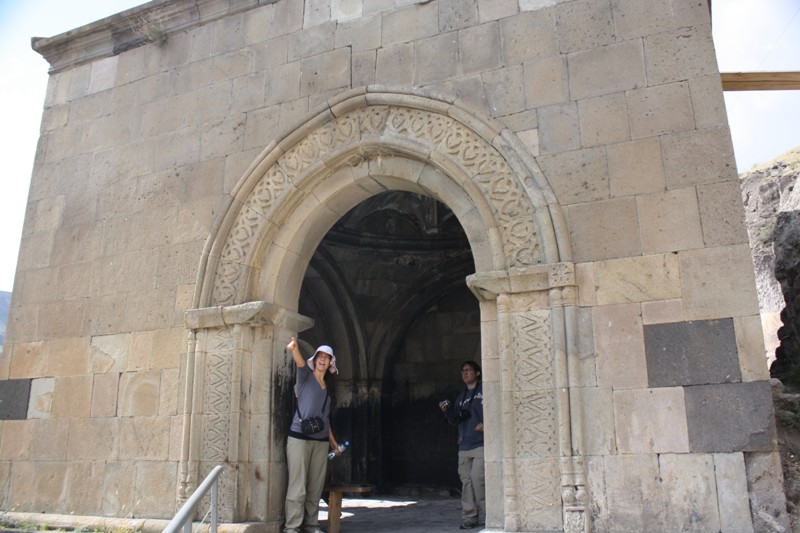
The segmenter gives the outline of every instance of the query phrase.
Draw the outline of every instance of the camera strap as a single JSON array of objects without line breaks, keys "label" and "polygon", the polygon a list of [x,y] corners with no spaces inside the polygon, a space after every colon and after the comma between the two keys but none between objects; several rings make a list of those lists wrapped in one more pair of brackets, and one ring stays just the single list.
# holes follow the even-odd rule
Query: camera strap
[{"label": "camera strap", "polygon": [[[480,383],[478,383],[472,390],[472,392],[468,400],[465,400],[460,407],[463,408],[468,408],[471,404],[477,392],[477,390],[480,385]],[[469,390],[469,388],[465,388],[465,399],[467,394]]]}]

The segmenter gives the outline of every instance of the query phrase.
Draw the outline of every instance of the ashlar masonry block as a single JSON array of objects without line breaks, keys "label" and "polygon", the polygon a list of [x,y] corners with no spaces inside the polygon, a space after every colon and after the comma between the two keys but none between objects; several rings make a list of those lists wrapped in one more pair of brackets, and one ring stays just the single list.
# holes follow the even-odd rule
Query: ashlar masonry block
[{"label": "ashlar masonry block", "polygon": [[530,60],[556,56],[558,52],[556,21],[555,10],[551,7],[543,9],[524,13],[519,16],[502,19],[500,23],[501,40],[503,44],[503,64],[508,65],[518,64]]},{"label": "ashlar masonry block", "polygon": [[645,353],[640,312],[638,304],[626,304],[595,307],[593,311],[592,320],[595,342],[597,370],[597,382],[599,387],[610,387],[614,389],[639,389],[647,386],[647,377],[645,363]]},{"label": "ashlar masonry block", "polygon": [[661,191],[665,188],[665,182],[660,142],[658,138],[655,137],[611,145],[606,147],[611,197],[617,197],[630,196]]},{"label": "ashlar masonry block", "polygon": [[638,225],[635,201],[631,198],[622,198],[607,201],[586,203],[569,206],[565,210],[569,224],[574,256],[577,262],[587,262],[641,255],[641,248],[638,232]]},{"label": "ashlar masonry block", "polygon": [[659,485],[659,473],[658,456],[654,454],[620,454],[605,456],[601,467],[605,484],[604,490],[592,491],[593,496],[599,499],[605,512],[593,517],[599,528],[610,531],[614,530],[629,531],[658,531],[658,524],[664,523],[663,497]]},{"label": "ashlar masonry block", "polygon": [[758,302],[752,270],[733,267],[743,261],[751,261],[749,245],[730,246],[683,251],[679,254],[683,302],[687,319],[692,320],[738,316],[743,313],[750,315],[758,313]]},{"label": "ashlar masonry block", "polygon": [[459,40],[456,32],[442,34],[422,40],[415,44],[416,68],[414,79],[421,85],[426,85],[455,77],[458,73],[459,62],[454,60],[458,55]]},{"label": "ashlar masonry block", "polygon": [[645,345],[649,383],[651,387],[664,387],[698,385],[741,381],[738,360],[736,356],[736,342],[732,318],[716,320],[648,325],[644,327]]},{"label": "ashlar masonry block", "polygon": [[725,127],[681,132],[665,135],[661,139],[665,176],[668,189],[684,187],[690,185],[714,183],[722,181],[736,180],[737,176],[729,129]]},{"label": "ashlar masonry block", "polygon": [[640,41],[630,40],[595,49],[572,53],[567,56],[569,71],[569,78],[570,94],[573,99],[580,99],[610,94],[640,88],[646,86],[646,79],[643,49]]},{"label": "ashlar masonry block", "polygon": [[760,315],[737,317],[733,319],[734,323],[740,368],[743,382],[756,381],[769,381],[769,370],[767,364],[767,352],[765,351],[764,332]]},{"label": "ashlar masonry block", "polygon": [[675,252],[680,250],[701,248],[704,244],[696,190],[690,186],[686,188],[638,196],[636,200],[639,217],[639,227],[641,236],[643,253]]},{"label": "ashlar masonry block", "polygon": [[464,75],[493,70],[501,66],[500,40],[499,25],[495,23],[490,23],[463,29],[458,32],[458,54],[461,71]]},{"label": "ashlar masonry block", "polygon": [[567,72],[567,63],[564,56],[552,56],[543,58],[526,61],[523,66],[524,75],[526,106],[531,109],[548,105],[566,102],[569,98],[569,92]]},{"label": "ashlar masonry block", "polygon": [[72,484],[67,487],[65,502],[65,509],[72,510],[76,513],[86,514],[100,507],[105,494],[94,488],[102,484],[105,477],[105,462],[87,461],[86,462],[68,463],[69,471],[67,478],[77,478],[84,481],[78,484]]},{"label": "ashlar masonry block", "polygon": [[686,414],[689,431],[689,444],[692,452],[745,452],[774,450],[776,433],[771,392],[768,382],[758,382],[713,384],[685,387],[686,403]]},{"label": "ashlar masonry block", "polygon": [[669,133],[686,131],[694,129],[694,121],[688,84],[682,82],[630,90],[627,94],[632,139],[637,139]]},{"label": "ashlar masonry block", "polygon": [[596,298],[598,305],[608,305],[635,302],[651,302],[680,298],[681,291],[678,259],[672,254],[655,254],[639,257],[614,259],[594,263],[594,278]]},{"label": "ashlar masonry block", "polygon": [[432,36],[438,34],[438,3],[433,2],[422,5],[414,5],[383,15],[382,38],[381,44],[384,48],[393,44],[404,43]]},{"label": "ashlar masonry block", "polygon": [[482,77],[492,116],[494,117],[518,113],[525,109],[525,99],[523,75],[523,70],[520,65],[507,68],[503,68],[483,74]]},{"label": "ashlar masonry block", "polygon": [[703,238],[706,245],[715,246],[742,244],[748,242],[746,225],[740,185],[738,181],[726,181],[707,185],[698,185],[697,190],[697,195],[703,232]]},{"label": "ashlar masonry block", "polygon": [[672,387],[670,388],[623,390],[615,390],[613,395],[614,401],[615,426],[618,450],[621,454],[674,453],[689,453],[689,432],[687,428],[687,414],[684,402],[684,391],[682,387]]},{"label": "ashlar masonry block", "polygon": [[561,53],[569,53],[577,51],[597,48],[614,43],[615,39],[614,21],[612,19],[612,11],[608,9],[605,3],[588,0],[582,0],[574,2],[562,2],[557,4],[557,18],[559,42],[559,49]]},{"label": "ashlar masonry block", "polygon": [[699,26],[680,29],[648,36],[644,40],[648,81],[649,85],[657,85],[705,76],[713,73],[716,68],[716,58],[709,26]]},{"label": "ashlar masonry block", "polygon": [[659,458],[659,469],[665,506],[665,523],[674,528],[684,530],[719,531],[721,518],[718,502],[714,460],[711,454],[661,454]]},{"label": "ashlar masonry block", "polygon": [[52,418],[68,418],[81,419],[89,417],[91,410],[92,378],[90,375],[77,376],[56,377],[53,394],[52,413]]},{"label": "ashlar masonry block", "polygon": [[613,0],[611,4],[616,29],[620,38],[627,39],[649,35],[709,22],[710,17],[707,5],[702,2],[663,0],[657,0],[649,2],[642,2],[638,0]]},{"label": "ashlar masonry block", "polygon": [[[599,203],[609,197],[608,175],[605,151],[601,148],[589,148],[580,150],[575,150],[549,155],[540,156],[539,161],[545,173],[552,176],[552,186],[561,205],[571,206],[571,204],[594,202],[594,204],[579,206],[583,209],[596,209],[600,206],[608,207],[608,204]],[[574,109],[558,107],[552,111],[551,121],[540,120],[539,128],[540,136],[540,148],[544,151],[542,130],[553,125],[560,127],[561,133],[557,139],[547,139],[551,144],[569,143],[571,139],[576,146],[579,142],[577,127],[577,117]],[[623,231],[629,229],[624,220],[619,223]],[[605,246],[613,241],[609,239],[601,241]],[[624,203],[618,201],[618,206]]]},{"label": "ashlar masonry block", "polygon": [[625,96],[620,93],[578,101],[578,108],[581,146],[586,147],[601,145],[608,145],[628,141],[630,137],[630,133]]},{"label": "ashlar masonry block", "polygon": [[719,453],[713,454],[717,491],[717,498],[719,506],[720,531],[724,533],[740,532],[745,533],[754,533],[753,522],[750,511],[744,453]]},{"label": "ashlar masonry block", "polygon": [[[581,134],[577,106],[573,103],[566,103],[549,106],[539,109],[539,146],[542,154],[561,153],[581,148]],[[589,152],[583,152],[584,156],[593,154]]]}]

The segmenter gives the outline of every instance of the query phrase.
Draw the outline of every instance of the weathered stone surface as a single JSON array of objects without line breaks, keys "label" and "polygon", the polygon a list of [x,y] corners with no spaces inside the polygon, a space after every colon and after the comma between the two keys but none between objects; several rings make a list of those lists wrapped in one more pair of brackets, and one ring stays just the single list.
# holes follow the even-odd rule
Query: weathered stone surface
[{"label": "weathered stone surface", "polygon": [[741,382],[740,362],[736,356],[736,340],[733,321],[729,319],[648,325],[644,327],[644,338],[649,386],[654,387],[666,387]]},{"label": "weathered stone surface", "polygon": [[659,324],[684,321],[684,315],[681,299],[674,299],[655,302],[642,302],[642,320],[644,325],[653,324]]},{"label": "weathered stone surface", "polygon": [[711,37],[707,32],[692,28],[682,28],[678,30],[661,33],[649,36],[644,39],[645,53],[647,60],[648,83],[652,85],[659,85],[672,82],[681,81],[687,78],[700,78],[713,72],[716,58]]},{"label": "weathered stone surface", "polygon": [[88,418],[91,410],[92,376],[88,375],[83,376],[74,376],[56,377],[53,391],[52,402],[52,418]]},{"label": "weathered stone surface", "polygon": [[665,177],[668,189],[678,188],[691,185],[712,183],[735,180],[735,167],[731,142],[727,128],[720,127],[701,130],[677,132],[672,134],[665,135],[661,138]]},{"label": "weathered stone surface", "polygon": [[665,507],[664,523],[685,530],[693,529],[709,531],[720,531],[720,510],[717,495],[714,456],[707,454],[664,454],[659,457],[659,472],[662,483]]},{"label": "weathered stone surface", "polygon": [[[285,439],[291,408],[291,370],[282,348],[290,336],[334,345],[338,358],[336,430],[354,439],[353,456],[335,475],[393,485],[417,475],[436,485],[455,476],[455,435],[430,406],[457,386],[459,363],[469,357],[485,364],[488,528],[514,530],[616,531],[747,530],[745,514],[727,510],[742,502],[741,452],[723,465],[723,442],[700,442],[692,431],[710,415],[694,382],[710,369],[686,366],[676,386],[652,387],[645,347],[646,330],[698,320],[724,320],[735,329],[719,347],[746,382],[760,383],[758,321],[722,94],[713,54],[707,5],[701,2],[550,0],[273,0],[248,3],[212,0],[205,2],[154,2],[136,11],[163,21],[166,42],[133,41],[126,14],[35,44],[52,66],[29,200],[2,376],[32,383],[25,419],[0,422],[0,507],[121,516],[172,516],[176,500],[216,463],[230,466],[221,491],[223,520],[260,522],[267,531],[279,529],[285,488]],[[779,517],[781,503],[765,506],[777,483],[767,477],[751,484],[750,504]],[[684,338],[683,362],[692,360]]]},{"label": "weathered stone surface", "polygon": [[768,382],[734,383],[685,387],[686,405],[686,413],[689,430],[689,444],[692,452],[740,452],[768,451],[774,449],[776,436],[771,393]]},{"label": "weathered stone surface", "polygon": [[638,225],[635,201],[628,199],[618,199],[604,202],[583,203],[568,207],[565,211],[569,222],[576,261],[595,261],[641,255],[640,239],[631,237],[638,234]]},{"label": "weathered stone surface", "polygon": [[638,305],[632,304],[595,307],[593,311],[592,320],[597,358],[598,374],[597,378],[599,386],[617,389],[639,389],[647,386],[647,377],[641,319]]},{"label": "weathered stone surface", "polygon": [[637,200],[637,208],[640,214],[639,221],[643,252],[649,254],[668,252],[674,252],[682,250],[700,248],[704,245],[703,232],[697,199],[697,194],[694,188],[686,188],[639,196]]},{"label": "weathered stone surface", "polygon": [[630,140],[629,124],[626,101],[622,94],[605,96],[581,100],[578,104],[581,146],[586,147],[601,145],[610,145],[614,143]]},{"label": "weathered stone surface", "polygon": [[[738,245],[725,247],[690,250],[679,254],[682,280],[682,292],[687,320],[718,318],[756,313],[758,306],[752,270],[728,268],[740,261],[750,260],[749,246]],[[731,312],[738,308],[739,313]]]},{"label": "weathered stone surface", "polygon": [[670,388],[625,390],[618,390],[614,392],[615,427],[617,435],[617,446],[620,453],[629,454],[668,453],[685,453],[689,451],[689,441],[684,403],[684,391],[680,386]]},{"label": "weathered stone surface", "polygon": [[753,520],[750,513],[747,479],[747,475],[743,453],[713,454],[714,467],[718,496],[720,524],[720,532],[736,532],[749,533],[754,532],[753,525]]},{"label": "weathered stone surface", "polygon": [[626,41],[591,50],[577,52],[568,56],[570,94],[577,99],[606,95],[639,88],[646,86],[646,78],[643,51],[639,43],[632,41]]},{"label": "weathered stone surface", "polygon": [[753,518],[753,524],[755,531],[788,531],[790,518],[786,511],[786,499],[782,490],[773,482],[782,480],[780,457],[776,451],[772,453],[748,453],[744,455],[747,474],[748,491],[750,498],[750,511]]},{"label": "weathered stone surface", "polygon": [[680,275],[678,262],[673,254],[658,254],[633,258],[612,259],[594,263],[594,285],[597,304],[602,305],[618,304],[634,302],[660,302],[680,296]]},{"label": "weathered stone surface", "polygon": [[583,454],[591,456],[598,456],[612,454],[617,449],[616,434],[614,423],[614,404],[611,387],[587,388],[576,389],[571,401],[579,405],[586,418],[587,423],[584,429],[584,443]]},{"label": "weathered stone surface", "polygon": [[774,353],[774,349],[765,351],[764,342],[764,333],[772,329],[762,325],[761,317],[755,316],[734,318],[734,323],[742,378],[743,382],[754,381],[765,381],[770,378],[767,364]]},{"label": "weathered stone surface", "polygon": [[[569,98],[567,78],[567,64],[564,58],[556,56],[527,61],[523,66],[525,86],[526,104],[527,108],[533,108],[566,102]],[[514,128],[519,133],[520,128]]]},{"label": "weathered stone surface", "polygon": [[667,133],[688,131],[694,129],[694,124],[688,85],[684,83],[672,83],[653,87],[639,88],[629,91],[627,99],[631,124],[631,135],[633,139],[637,139],[655,136]]},{"label": "weathered stone surface", "polygon": [[28,407],[28,403],[31,387],[31,379],[20,379],[18,380],[12,380],[0,381],[0,420],[23,419],[27,418]]},{"label": "weathered stone surface", "polygon": [[55,378],[39,378],[32,380],[27,418],[31,419],[40,418],[51,418],[52,414],[52,405],[54,396],[55,382]]}]

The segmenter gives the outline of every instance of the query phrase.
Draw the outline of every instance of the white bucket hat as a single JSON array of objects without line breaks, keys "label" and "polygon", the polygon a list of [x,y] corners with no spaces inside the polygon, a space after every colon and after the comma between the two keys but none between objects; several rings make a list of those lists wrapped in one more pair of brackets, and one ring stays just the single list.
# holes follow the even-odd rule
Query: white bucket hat
[{"label": "white bucket hat", "polygon": [[327,345],[320,345],[316,350],[313,356],[308,359],[307,363],[310,369],[313,371],[315,370],[314,360],[317,354],[321,352],[329,355],[331,362],[328,371],[333,374],[337,374],[338,370],[336,366],[336,358],[331,347]]}]

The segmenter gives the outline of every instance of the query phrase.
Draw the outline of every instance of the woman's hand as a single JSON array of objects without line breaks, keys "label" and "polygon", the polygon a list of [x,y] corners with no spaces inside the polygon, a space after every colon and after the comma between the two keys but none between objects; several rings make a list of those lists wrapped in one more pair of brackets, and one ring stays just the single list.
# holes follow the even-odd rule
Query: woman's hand
[{"label": "woman's hand", "polygon": [[292,336],[290,341],[287,346],[286,349],[291,352],[294,361],[297,367],[301,368],[305,366],[305,361],[300,351],[298,343],[296,337]]},{"label": "woman's hand", "polygon": [[478,432],[483,432],[484,430],[484,424],[482,423],[480,423],[476,425],[474,429]]},{"label": "woman's hand", "polygon": [[293,351],[297,349],[298,349],[298,344],[296,339],[293,335],[288,345],[287,346],[287,350]]}]

